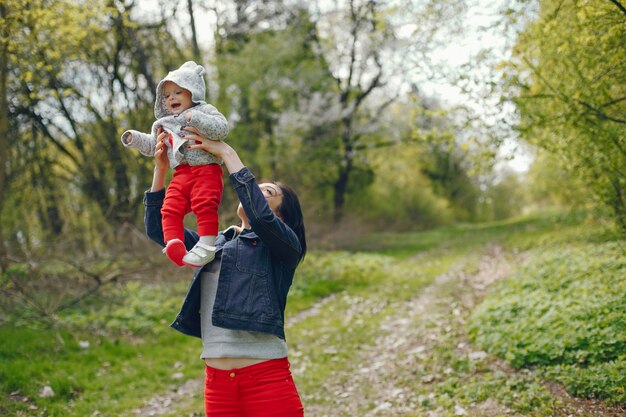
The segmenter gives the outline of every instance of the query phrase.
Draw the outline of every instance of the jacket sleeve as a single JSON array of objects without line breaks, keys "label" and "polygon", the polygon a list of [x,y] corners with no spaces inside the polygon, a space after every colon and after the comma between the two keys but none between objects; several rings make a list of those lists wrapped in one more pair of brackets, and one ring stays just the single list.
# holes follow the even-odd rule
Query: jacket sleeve
[{"label": "jacket sleeve", "polygon": [[[147,236],[156,243],[163,247],[165,246],[163,235],[162,226],[161,210],[165,196],[165,189],[153,192],[146,191],[144,195],[144,207],[145,205],[144,222]],[[197,233],[185,228],[184,233],[184,243],[188,251],[196,244],[199,239]]]},{"label": "jacket sleeve", "polygon": [[270,249],[272,255],[291,268],[295,268],[299,262],[302,249],[299,241],[294,231],[277,216],[271,210],[254,176],[246,166],[239,171],[230,175],[230,179],[250,223],[251,228]]},{"label": "jacket sleeve", "polygon": [[221,141],[225,140],[229,132],[228,122],[224,116],[213,106],[209,104],[203,104],[205,105],[198,106],[191,111],[192,118],[189,125],[198,129],[203,136],[210,140]]},{"label": "jacket sleeve", "polygon": [[124,146],[130,148],[138,150],[142,155],[153,157],[155,152],[156,142],[156,136],[154,135],[144,133],[133,130],[127,130],[122,134],[121,139]]}]

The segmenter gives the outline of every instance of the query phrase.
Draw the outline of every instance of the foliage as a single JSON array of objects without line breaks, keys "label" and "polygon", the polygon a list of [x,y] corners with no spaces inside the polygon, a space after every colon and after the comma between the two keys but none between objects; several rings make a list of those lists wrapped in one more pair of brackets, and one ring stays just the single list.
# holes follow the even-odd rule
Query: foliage
[{"label": "foliage", "polygon": [[[129,108],[142,99],[142,92],[133,93],[140,81],[128,79],[133,67],[121,65],[137,46],[131,43],[129,9],[106,6],[103,2],[80,3],[55,1],[29,1],[26,5],[9,3],[7,19],[15,25],[10,26],[7,90],[8,109],[14,146],[8,147],[6,196],[3,200],[2,224],[11,233],[6,235],[13,253],[19,254],[37,247],[41,242],[64,233],[73,234],[75,239],[91,249],[97,248],[102,235],[95,232],[110,231],[109,223],[120,224],[135,218],[130,212],[141,199],[141,194],[131,191],[133,179],[126,172],[126,154],[119,142],[120,109]],[[144,169],[142,177],[147,176],[146,166],[133,164],[134,171]],[[128,118],[134,121],[140,120],[135,112]],[[155,50],[153,56],[159,58]]]},{"label": "foliage", "polygon": [[590,2],[542,0],[538,17],[519,37],[511,60],[503,65],[505,77],[509,77],[509,91],[513,94],[521,119],[518,128],[526,140],[550,152],[561,167],[584,182],[589,190],[587,194],[589,200],[594,196],[612,210],[617,223],[626,229],[626,121],[623,116],[626,112],[626,70],[623,64],[626,34],[626,13],[612,2]]},{"label": "foliage", "polygon": [[[155,244],[146,245],[146,239],[132,228],[120,228],[118,232],[126,237],[125,241],[114,247],[103,247],[96,252],[85,251],[81,244],[70,237],[66,239],[60,238],[48,242],[49,246],[45,246],[29,251],[22,257],[12,256],[10,265],[0,275],[0,325],[12,324],[22,326],[33,326],[37,328],[53,326],[59,322],[60,314],[74,309],[86,302],[95,303],[100,295],[109,309],[126,300],[123,294],[112,291],[121,283],[138,279],[148,271],[152,270],[152,264],[163,266],[158,272],[150,275],[151,281],[164,281],[175,275],[175,269],[160,252],[159,247]],[[106,327],[92,316],[91,321],[99,326]],[[100,233],[105,241],[111,239]]]},{"label": "foliage", "polygon": [[532,206],[540,208],[545,207],[561,206],[562,207],[581,208],[590,206],[588,199],[586,187],[582,179],[573,172],[560,166],[558,162],[558,157],[545,151],[539,151],[527,174],[525,183],[528,199]]},{"label": "foliage", "polygon": [[480,206],[483,212],[481,217],[486,220],[502,220],[522,215],[524,211],[529,205],[530,198],[529,197],[531,186],[525,183],[518,173],[509,170],[503,169],[500,174],[493,184],[489,185],[483,195],[479,196],[483,204]]},{"label": "foliage", "polygon": [[[22,197],[18,204],[20,214],[54,233],[59,233],[61,227],[60,214],[57,209],[60,196],[52,191],[56,184],[50,170],[55,157],[44,151],[45,147],[37,130],[49,132],[58,129],[62,132],[67,126],[48,125],[47,121],[56,118],[55,111],[49,107],[51,102],[65,103],[65,98],[73,92],[59,80],[58,75],[66,68],[71,68],[75,63],[87,58],[90,47],[97,54],[101,45],[98,40],[103,33],[100,23],[106,10],[102,2],[97,1],[88,5],[62,0],[40,0],[18,1],[8,0],[0,5],[0,87],[0,191],[0,258],[3,267],[7,267],[4,230],[15,230],[5,219],[14,220],[15,207],[8,204],[24,189],[29,188],[33,191]],[[29,177],[28,187],[15,183],[14,178],[24,174]],[[68,111],[68,104],[60,107],[57,114]],[[44,112],[35,115],[34,107],[40,107]],[[32,118],[32,123],[22,123],[27,118]]]},{"label": "foliage", "polygon": [[582,397],[595,398],[612,402],[619,406],[626,402],[626,357],[622,354],[618,359],[606,362],[583,367],[575,365],[557,365],[553,367],[547,367],[545,371],[546,376],[551,379],[559,382],[566,386],[571,394],[578,397]]},{"label": "foliage", "polygon": [[[547,370],[548,375],[563,382],[579,395],[608,398],[617,403],[625,401],[624,392],[617,389],[624,380],[617,370],[623,368],[626,351],[626,322],[624,314],[626,307],[626,284],[623,279],[626,263],[623,241],[611,239],[603,242],[575,241],[551,247],[539,246],[519,273],[499,286],[498,290],[477,309],[472,316],[471,333],[476,342],[490,351],[505,358],[517,367],[539,366]],[[574,377],[584,373],[586,377],[581,380]]]},{"label": "foliage", "polygon": [[[409,230],[427,228],[450,223],[454,217],[449,200],[442,196],[436,194],[430,181],[422,172],[422,164],[416,161],[428,158],[429,154],[421,147],[413,144],[400,144],[392,147],[372,150],[366,153],[373,171],[375,175],[372,184],[352,194],[347,201],[347,205],[353,216],[361,217],[367,220],[366,224],[369,230]],[[412,190],[422,190],[418,194]]]},{"label": "foliage", "polygon": [[[12,0],[2,4],[6,72],[3,113],[14,137],[12,146],[2,146],[6,181],[0,175],[0,233],[7,255],[0,251],[3,268],[9,257],[20,259],[61,235],[86,252],[102,250],[112,243],[125,239],[119,226],[141,223],[143,191],[148,187],[152,161],[120,146],[119,135],[127,127],[147,131],[153,121],[154,88],[158,79],[185,60],[213,56],[213,60],[203,62],[209,71],[209,98],[230,120],[232,127],[228,140],[258,176],[280,179],[300,191],[312,229],[339,205],[350,210],[371,198],[380,203],[403,199],[397,213],[385,203],[349,220],[371,223],[394,218],[398,228],[410,223],[422,228],[459,219],[473,220],[478,193],[469,168],[463,161],[466,155],[445,132],[449,117],[435,100],[429,100],[412,85],[409,93],[409,75],[427,64],[416,57],[431,51],[437,44],[432,36],[450,29],[463,6],[454,2],[414,4],[399,9],[393,2],[371,3],[358,0],[322,5],[332,10],[319,14],[304,4],[275,2],[272,14],[253,1],[245,9],[232,2],[211,11],[217,19],[215,50],[198,50],[195,37],[190,43],[186,19],[192,8],[184,10],[174,5],[159,4],[157,12],[140,18],[140,2],[94,3],[73,3],[62,0],[32,0],[23,8]],[[375,151],[404,144],[390,155],[414,154],[417,177],[405,180],[376,161]],[[235,195],[226,191],[220,213],[223,227],[235,221]],[[430,148],[419,145],[426,135],[433,141]],[[197,8],[207,9],[206,2],[188,2]],[[407,157],[401,166],[414,170]],[[445,149],[435,146],[438,140],[446,141]],[[424,114],[427,106],[436,116]],[[448,26],[434,24],[445,20]]]},{"label": "foliage", "polygon": [[288,184],[301,184],[306,187],[310,186],[309,176],[302,173],[323,172],[320,158],[313,156],[322,154],[319,148],[307,142],[302,129],[307,129],[310,121],[299,113],[306,111],[303,106],[331,88],[324,63],[314,54],[307,14],[296,16],[292,25],[283,28],[279,27],[247,35],[245,42],[236,37],[221,40],[217,50],[218,56],[216,63],[220,90],[218,106],[230,119],[232,126],[228,142],[239,151],[243,160],[247,161],[259,178],[279,178]]}]

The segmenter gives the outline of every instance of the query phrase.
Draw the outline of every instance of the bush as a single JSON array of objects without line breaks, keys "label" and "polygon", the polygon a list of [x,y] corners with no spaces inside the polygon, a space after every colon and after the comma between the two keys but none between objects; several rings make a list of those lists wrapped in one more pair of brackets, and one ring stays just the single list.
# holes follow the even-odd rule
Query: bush
[{"label": "bush", "polygon": [[[536,366],[549,368],[554,379],[560,380],[575,392],[598,397],[598,387],[594,372],[585,373],[581,369],[623,369],[626,359],[626,292],[626,255],[620,241],[596,243],[575,243],[534,252],[522,270],[515,276],[500,285],[495,294],[476,309],[471,318],[470,333],[473,340],[487,350],[505,358],[516,367]],[[623,385],[623,377],[619,377],[619,372],[605,374],[605,387],[614,399],[625,394],[612,389]],[[590,375],[584,383],[585,379],[573,378],[577,374]]]}]

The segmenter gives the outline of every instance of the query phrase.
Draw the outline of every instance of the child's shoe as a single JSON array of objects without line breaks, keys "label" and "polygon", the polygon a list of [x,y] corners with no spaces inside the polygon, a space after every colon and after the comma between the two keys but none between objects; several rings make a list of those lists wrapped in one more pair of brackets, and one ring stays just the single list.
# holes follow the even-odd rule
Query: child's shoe
[{"label": "child's shoe", "polygon": [[215,257],[216,247],[207,244],[199,241],[183,258],[182,260],[185,265],[193,267],[201,267],[212,261]]},{"label": "child's shoe", "polygon": [[168,241],[166,246],[162,252],[166,254],[171,261],[175,264],[179,266],[183,266],[184,264],[183,259],[187,252],[186,248],[183,242],[179,239],[173,239]]}]

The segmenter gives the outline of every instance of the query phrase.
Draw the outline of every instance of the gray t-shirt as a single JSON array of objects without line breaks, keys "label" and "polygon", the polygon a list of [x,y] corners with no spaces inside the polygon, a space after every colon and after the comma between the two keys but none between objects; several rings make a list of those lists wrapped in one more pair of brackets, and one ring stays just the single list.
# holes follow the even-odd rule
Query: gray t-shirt
[{"label": "gray t-shirt", "polygon": [[277,336],[268,333],[234,330],[213,326],[211,318],[216,295],[221,263],[221,259],[215,259],[205,271],[201,272],[201,329],[203,348],[201,359],[208,358],[219,358],[232,357],[243,358],[276,359],[287,357],[287,346],[285,341]]}]

